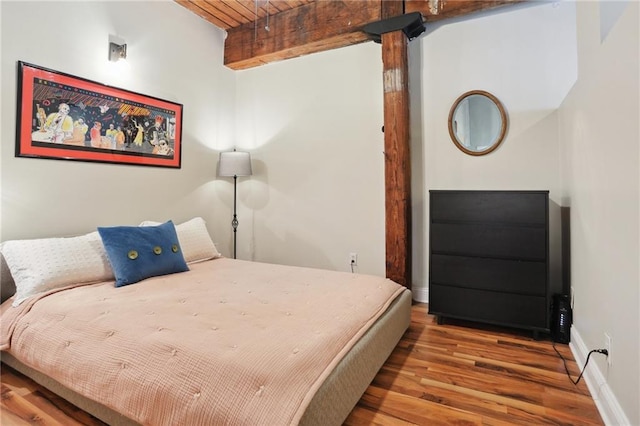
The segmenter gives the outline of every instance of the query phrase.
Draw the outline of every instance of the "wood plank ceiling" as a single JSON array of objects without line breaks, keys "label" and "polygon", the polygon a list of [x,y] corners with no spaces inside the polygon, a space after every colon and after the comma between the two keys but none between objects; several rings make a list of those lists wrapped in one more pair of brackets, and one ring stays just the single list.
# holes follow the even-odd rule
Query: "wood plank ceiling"
[{"label": "wood plank ceiling", "polygon": [[225,30],[237,27],[241,25],[255,22],[257,18],[264,18],[268,15],[272,15],[299,7],[308,4],[312,3],[316,0],[293,0],[289,1],[283,0],[260,0],[256,1],[250,0],[177,0],[175,1],[215,25]]},{"label": "wood plank ceiling", "polygon": [[347,0],[343,1],[329,0],[174,0],[179,4],[216,26],[227,31],[224,60],[225,65],[233,69],[245,69],[276,61],[364,42],[372,39],[361,30],[365,25],[382,19],[381,11],[383,2],[403,3],[404,13],[420,12],[425,23],[458,17],[521,2],[526,0]]}]

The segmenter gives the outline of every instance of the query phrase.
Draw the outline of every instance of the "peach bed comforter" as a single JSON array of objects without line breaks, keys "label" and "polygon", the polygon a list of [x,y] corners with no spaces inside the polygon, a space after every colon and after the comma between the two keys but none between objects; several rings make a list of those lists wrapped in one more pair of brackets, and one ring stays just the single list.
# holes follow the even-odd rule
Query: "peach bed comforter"
[{"label": "peach bed comforter", "polygon": [[165,425],[204,425],[223,424],[276,425],[297,423],[326,376],[404,288],[390,280],[369,276],[241,261],[223,258],[191,265],[188,272],[152,278],[130,286],[115,288],[112,281],[58,290],[34,297],[15,308],[10,306],[11,298],[0,307],[0,349],[6,350],[25,364],[39,370],[71,389],[109,407],[142,424]]}]

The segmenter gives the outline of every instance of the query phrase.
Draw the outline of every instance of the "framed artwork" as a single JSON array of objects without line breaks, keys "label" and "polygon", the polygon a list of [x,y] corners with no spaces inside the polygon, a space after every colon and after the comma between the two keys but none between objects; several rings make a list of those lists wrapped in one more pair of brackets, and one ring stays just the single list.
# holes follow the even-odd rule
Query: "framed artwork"
[{"label": "framed artwork", "polygon": [[150,96],[140,94],[19,61],[18,66],[18,91],[16,157],[31,157],[177,168],[181,168],[182,128],[182,105]]}]

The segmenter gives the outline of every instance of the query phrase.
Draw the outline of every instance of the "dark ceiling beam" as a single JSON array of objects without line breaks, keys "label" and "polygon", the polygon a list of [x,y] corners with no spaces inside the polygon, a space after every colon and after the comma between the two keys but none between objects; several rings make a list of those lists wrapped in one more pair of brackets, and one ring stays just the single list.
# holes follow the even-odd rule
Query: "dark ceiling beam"
[{"label": "dark ceiling beam", "polygon": [[[236,70],[250,68],[277,61],[360,43],[372,39],[362,31],[364,25],[381,20],[381,0],[340,1],[330,0],[321,0],[263,18],[254,23],[248,23],[228,30],[228,35],[225,42],[224,61],[225,65]],[[404,5],[404,13],[420,12],[427,23],[454,18],[523,2],[523,0],[405,0]],[[176,0],[197,13],[185,0]],[[394,3],[402,1],[386,0]]]},{"label": "dark ceiling beam", "polygon": [[380,19],[380,0],[342,1],[322,0],[279,13],[268,17],[261,18],[256,22],[229,29],[225,43],[224,64],[233,69],[245,69],[276,61],[360,43],[368,41],[369,37],[361,29],[366,24]]},{"label": "dark ceiling beam", "polygon": [[455,18],[475,13],[494,9],[523,2],[528,0],[405,0],[405,13],[418,12],[422,13],[424,21],[428,23],[448,19]]}]

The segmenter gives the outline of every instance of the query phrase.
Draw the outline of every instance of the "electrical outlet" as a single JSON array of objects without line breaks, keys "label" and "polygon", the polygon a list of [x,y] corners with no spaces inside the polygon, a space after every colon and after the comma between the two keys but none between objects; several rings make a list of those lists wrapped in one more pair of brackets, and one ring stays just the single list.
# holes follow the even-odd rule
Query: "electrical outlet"
[{"label": "electrical outlet", "polygon": [[606,349],[608,353],[607,358],[607,363],[610,367],[612,364],[612,357],[611,338],[609,334],[605,332],[604,334],[605,340],[605,349]]},{"label": "electrical outlet", "polygon": [[354,266],[357,266],[358,261],[357,256],[358,256],[357,253],[350,253],[350,264]]}]

